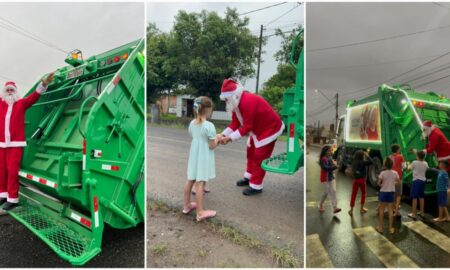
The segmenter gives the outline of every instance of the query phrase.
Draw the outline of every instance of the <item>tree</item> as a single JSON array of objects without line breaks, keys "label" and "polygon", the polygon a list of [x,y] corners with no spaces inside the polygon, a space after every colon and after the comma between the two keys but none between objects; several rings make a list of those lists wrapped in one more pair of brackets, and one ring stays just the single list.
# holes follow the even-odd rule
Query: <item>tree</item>
[{"label": "tree", "polygon": [[254,67],[258,44],[258,40],[247,27],[249,22],[248,18],[241,19],[235,9],[228,8],[223,19],[215,12],[202,11],[201,13],[188,13],[180,10],[176,17],[173,29],[168,37],[166,57],[162,70],[170,77],[175,78],[176,84],[184,86],[183,91],[194,95],[205,95],[213,97],[217,96],[223,79],[232,77],[238,79],[245,77],[251,77],[255,72]]},{"label": "tree", "polygon": [[[276,30],[276,34],[283,37],[283,39],[281,48],[275,53],[274,57],[279,63],[277,67],[277,73],[268,79],[263,85],[263,91],[262,89],[261,94],[277,112],[280,112],[282,108],[282,100],[283,94],[286,89],[295,86],[296,70],[290,63],[290,57],[292,45],[292,41],[301,30],[301,25],[296,29],[292,30],[288,36],[279,29]],[[294,58],[296,61],[303,47],[303,39],[300,39],[295,49]]]},{"label": "tree", "polygon": [[146,80],[147,88],[147,98],[150,103],[154,103],[159,95],[165,92],[169,93],[175,83],[175,78],[171,77],[165,70],[165,64],[167,56],[167,45],[169,37],[167,33],[162,33],[155,25],[150,23],[147,28],[147,82]]}]

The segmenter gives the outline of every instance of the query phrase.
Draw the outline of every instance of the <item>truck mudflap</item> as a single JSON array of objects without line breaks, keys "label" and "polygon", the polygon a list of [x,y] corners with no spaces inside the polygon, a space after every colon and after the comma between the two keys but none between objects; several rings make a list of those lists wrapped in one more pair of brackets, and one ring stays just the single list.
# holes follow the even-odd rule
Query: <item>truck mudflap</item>
[{"label": "truck mudflap", "polygon": [[303,68],[304,58],[303,49],[298,58],[297,64],[294,63],[294,58],[295,50],[303,32],[301,30],[298,35],[293,39],[290,57],[290,62],[297,69],[296,78],[296,84],[294,88],[287,89],[283,94],[283,106],[281,114],[284,124],[286,127],[286,152],[275,155],[263,161],[261,166],[264,170],[282,174],[294,174],[304,163],[304,150],[301,141],[304,137],[304,75]]},{"label": "truck mudflap", "polygon": [[92,193],[91,198],[94,202],[91,216],[88,216],[72,208],[70,204],[65,203],[42,192],[30,186],[20,186],[21,199],[20,205],[8,213],[25,226],[43,241],[56,253],[63,259],[76,266],[85,264],[88,261],[101,252],[101,246],[103,227],[103,223],[99,214],[99,206],[97,196]]}]

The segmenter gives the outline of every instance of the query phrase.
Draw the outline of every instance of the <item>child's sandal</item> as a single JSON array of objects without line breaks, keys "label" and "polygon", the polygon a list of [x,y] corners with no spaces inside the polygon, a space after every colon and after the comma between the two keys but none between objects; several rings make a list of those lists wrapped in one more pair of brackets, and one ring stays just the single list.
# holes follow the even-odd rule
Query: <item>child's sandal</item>
[{"label": "child's sandal", "polygon": [[383,228],[381,228],[378,226],[374,229],[376,229],[376,231],[382,234],[383,232]]},{"label": "child's sandal", "polygon": [[182,213],[186,215],[190,213],[195,209],[196,209],[196,205],[197,206],[195,202],[191,202],[189,207],[188,209],[184,209],[183,208]]},{"label": "child's sandal", "polygon": [[389,231],[390,234],[394,234],[395,232],[395,228],[390,228]]}]

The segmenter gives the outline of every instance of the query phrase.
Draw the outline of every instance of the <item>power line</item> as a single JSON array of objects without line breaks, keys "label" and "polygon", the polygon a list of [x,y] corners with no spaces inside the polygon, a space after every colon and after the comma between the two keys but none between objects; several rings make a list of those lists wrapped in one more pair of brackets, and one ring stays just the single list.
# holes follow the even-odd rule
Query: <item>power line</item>
[{"label": "power line", "polygon": [[277,6],[282,5],[287,3],[289,2],[284,2],[280,3],[268,6],[254,10],[253,10],[239,14],[237,15],[240,16],[241,16],[253,13],[259,11],[263,10]]},{"label": "power line", "polygon": [[411,69],[407,71],[402,73],[376,84],[372,85],[371,86],[356,90],[345,93],[343,96],[346,96],[350,94],[360,93],[360,92],[369,90],[382,84],[393,80],[403,76],[416,70],[433,62],[437,60],[450,54],[450,51],[447,52],[435,58]]},{"label": "power line", "polygon": [[439,81],[446,78],[450,77],[450,74],[433,80],[427,82],[419,85],[414,88],[419,88],[432,83]]},{"label": "power line", "polygon": [[398,63],[407,62],[434,57],[439,55],[437,54],[433,55],[432,55],[414,58],[408,59],[402,59],[384,62],[375,63],[363,64],[352,65],[344,66],[336,66],[326,67],[312,68],[308,68],[308,71],[319,71],[326,70],[345,69],[356,68],[374,66],[375,66]]},{"label": "power line", "polygon": [[315,49],[308,50],[308,52],[315,52],[333,49],[336,49],[345,47],[361,45],[371,43],[389,40],[392,39],[396,39],[404,37],[411,36],[428,32],[440,30],[448,28],[450,28],[450,25],[444,25],[446,26],[441,26],[434,28],[428,29],[415,32],[401,34],[382,38],[376,39],[357,42],[350,43],[339,45],[334,46]]},{"label": "power line", "polygon": [[[284,31],[280,33],[284,34],[287,33],[293,33],[291,32],[297,28],[295,28],[288,31]],[[273,34],[268,35],[262,37],[266,38],[271,37],[276,35],[279,33],[275,33]]]},{"label": "power line", "polygon": [[291,9],[281,15],[272,21],[267,24],[266,26],[268,26],[274,22],[275,22],[289,13],[293,10],[300,6],[302,4],[297,3],[296,6],[295,6]]},{"label": "power line", "polygon": [[68,53],[68,51],[64,50],[49,42],[40,37],[35,34],[12,22],[2,17],[0,17],[0,27],[1,27],[7,30],[23,36],[27,37],[53,49],[57,50],[66,54]]}]

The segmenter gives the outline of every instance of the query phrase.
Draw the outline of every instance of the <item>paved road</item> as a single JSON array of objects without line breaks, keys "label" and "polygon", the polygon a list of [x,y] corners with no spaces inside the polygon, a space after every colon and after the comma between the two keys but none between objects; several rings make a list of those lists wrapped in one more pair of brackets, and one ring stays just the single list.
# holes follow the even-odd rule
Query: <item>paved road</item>
[{"label": "paved road", "polygon": [[[414,222],[406,216],[410,211],[410,206],[406,201],[402,203],[401,210],[403,217],[394,221],[398,232],[393,235],[389,235],[386,230],[384,235],[378,233],[374,229],[378,222],[375,210],[378,203],[375,188],[369,188],[366,206],[370,211],[362,216],[359,212],[359,195],[358,195],[353,219],[348,214],[352,182],[350,178],[341,173],[337,173],[337,183],[338,205],[343,211],[333,216],[331,209],[331,205],[328,200],[326,204],[326,212],[320,214],[318,210],[318,201],[321,193],[319,176],[320,170],[318,163],[318,149],[313,149],[307,157],[307,219],[306,223],[307,245],[307,254],[306,261],[308,267],[370,267],[374,268],[385,267],[450,267],[450,223],[437,224],[432,221],[433,216],[427,213],[424,220]],[[387,225],[387,217],[386,215],[385,228]]]},{"label": "paved road", "polygon": [[[291,176],[268,173],[265,179],[263,193],[252,197],[242,195],[242,188],[235,185],[236,180],[241,178],[245,169],[245,139],[225,146],[219,146],[216,152],[216,170],[217,178],[208,184],[213,191],[206,195],[206,206],[217,211],[217,218],[237,228],[243,232],[266,243],[282,247],[292,245],[293,250],[299,257],[303,259],[303,201],[304,197],[303,180],[303,169],[299,170],[296,174]],[[187,161],[190,144],[190,140],[187,130],[149,126],[147,137],[147,172],[148,182],[147,186],[149,198],[161,200],[170,205],[181,209],[183,204],[182,191],[186,179]],[[282,152],[284,148],[284,141],[276,144],[275,153]],[[150,227],[152,223],[150,219],[148,223]]]},{"label": "paved road", "polygon": [[[62,268],[71,267],[71,265],[61,259],[42,241],[29,230],[13,218],[8,215],[0,215],[0,238],[2,243],[0,255],[0,268]],[[117,267],[126,268],[130,267],[137,268],[144,268],[144,223],[137,227],[126,230],[116,230],[106,226],[103,237],[102,252],[83,266],[92,268],[97,267],[106,268]]]}]

